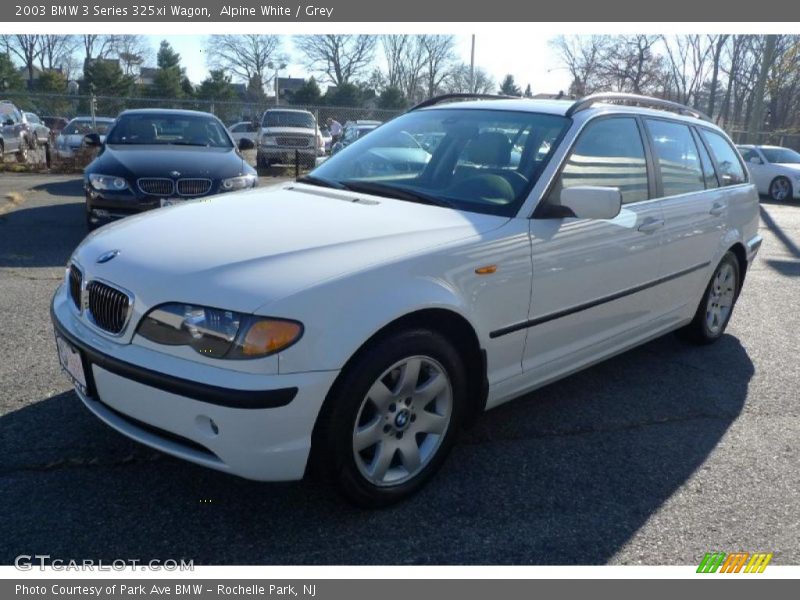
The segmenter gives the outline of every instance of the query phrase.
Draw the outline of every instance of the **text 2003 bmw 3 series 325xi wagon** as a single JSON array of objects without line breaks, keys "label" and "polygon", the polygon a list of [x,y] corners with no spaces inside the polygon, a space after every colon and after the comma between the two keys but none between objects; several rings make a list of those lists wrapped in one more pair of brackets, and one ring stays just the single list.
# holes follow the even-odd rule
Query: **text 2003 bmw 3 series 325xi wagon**
[{"label": "text 2003 bmw 3 series 325xi wagon", "polygon": [[417,491],[442,464],[463,422],[474,414],[672,330],[697,343],[710,343],[722,336],[761,240],[757,233],[757,194],[729,137],[700,114],[680,105],[638,96],[602,94],[576,101],[440,98],[424,103],[362,138],[296,182],[271,190],[253,190],[159,210],[98,229],[75,250],[51,307],[60,358],[85,405],[104,422],[133,439],[195,463],[255,480],[299,480],[310,467],[333,480],[352,501],[369,506],[385,505]]}]

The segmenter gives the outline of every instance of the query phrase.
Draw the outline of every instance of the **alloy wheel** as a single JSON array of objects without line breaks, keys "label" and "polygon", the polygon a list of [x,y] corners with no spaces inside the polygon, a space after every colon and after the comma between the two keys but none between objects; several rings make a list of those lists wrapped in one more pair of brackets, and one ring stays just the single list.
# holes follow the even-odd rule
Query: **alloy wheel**
[{"label": "alloy wheel", "polygon": [[436,454],[449,428],[453,409],[453,388],[447,372],[439,362],[429,356],[412,356],[401,360],[392,365],[373,383],[360,405],[352,435],[352,447],[356,465],[362,476],[374,485],[384,487],[399,485],[413,478],[427,466]]},{"label": "alloy wheel", "polygon": [[778,178],[771,183],[770,194],[773,199],[777,201],[783,201],[790,195],[790,184],[788,180],[784,178]]},{"label": "alloy wheel", "polygon": [[732,309],[735,298],[736,276],[732,265],[723,262],[714,275],[706,307],[706,322],[709,332],[715,335],[719,333],[726,323]]}]

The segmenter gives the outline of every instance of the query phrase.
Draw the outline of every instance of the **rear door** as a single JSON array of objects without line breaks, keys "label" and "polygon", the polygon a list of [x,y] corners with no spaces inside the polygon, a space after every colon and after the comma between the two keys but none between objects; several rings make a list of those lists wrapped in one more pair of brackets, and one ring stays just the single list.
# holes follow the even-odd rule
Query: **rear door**
[{"label": "rear door", "polygon": [[659,200],[665,221],[662,281],[655,289],[654,303],[658,310],[678,320],[685,314],[686,303],[695,302],[695,291],[705,284],[710,263],[715,255],[723,237],[727,203],[705,145],[689,124],[662,118],[645,118],[645,122],[654,159]]},{"label": "rear door", "polygon": [[547,196],[543,201],[547,207],[559,207],[561,189],[574,186],[599,186],[620,188],[623,200],[622,211],[611,220],[564,218],[532,218],[530,224],[534,281],[523,367],[535,378],[544,377],[599,352],[603,342],[613,344],[613,338],[641,328],[656,317],[652,289],[647,283],[657,278],[661,268],[661,241],[663,218],[658,202],[650,200],[653,182],[648,165],[648,152],[637,117],[615,116],[596,118],[584,127]]}]

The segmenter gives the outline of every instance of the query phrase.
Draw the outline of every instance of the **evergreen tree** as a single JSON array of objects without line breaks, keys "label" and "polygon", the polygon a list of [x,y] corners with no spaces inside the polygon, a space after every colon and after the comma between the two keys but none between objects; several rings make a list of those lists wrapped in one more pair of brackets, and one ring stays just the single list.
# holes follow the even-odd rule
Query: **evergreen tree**
[{"label": "evergreen tree", "polygon": [[500,87],[499,92],[501,94],[511,96],[521,96],[522,94],[521,90],[516,84],[513,75],[509,74],[505,76],[505,77]]},{"label": "evergreen tree", "polygon": [[380,95],[378,101],[378,106],[383,109],[396,110],[405,108],[407,104],[405,96],[399,88],[389,86],[391,87],[386,87]]},{"label": "evergreen tree", "polygon": [[293,104],[311,106],[320,105],[322,96],[321,91],[313,75],[304,85],[295,91],[292,95],[291,101]]}]

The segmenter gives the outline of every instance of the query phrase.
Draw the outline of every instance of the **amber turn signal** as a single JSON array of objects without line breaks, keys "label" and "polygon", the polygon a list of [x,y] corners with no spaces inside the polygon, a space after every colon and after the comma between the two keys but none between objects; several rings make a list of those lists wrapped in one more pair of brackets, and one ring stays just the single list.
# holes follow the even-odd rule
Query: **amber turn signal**
[{"label": "amber turn signal", "polygon": [[302,335],[302,327],[298,322],[277,320],[260,320],[251,325],[241,344],[241,353],[246,356],[252,357],[271,354],[286,348],[297,340]]}]

